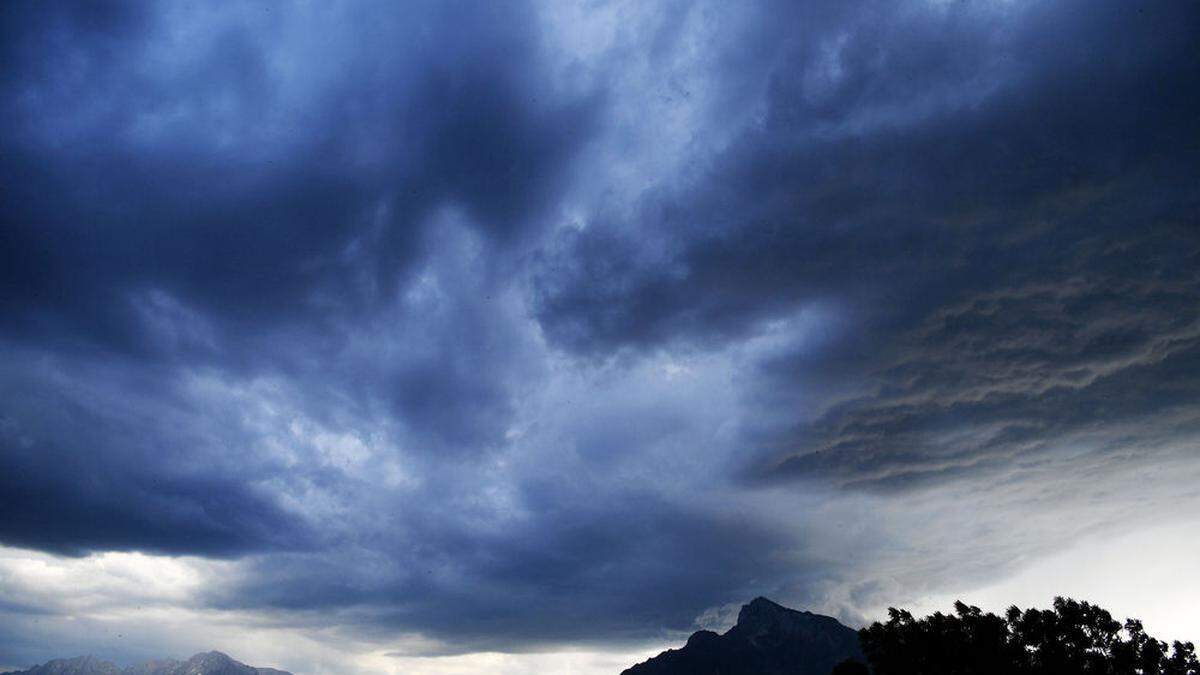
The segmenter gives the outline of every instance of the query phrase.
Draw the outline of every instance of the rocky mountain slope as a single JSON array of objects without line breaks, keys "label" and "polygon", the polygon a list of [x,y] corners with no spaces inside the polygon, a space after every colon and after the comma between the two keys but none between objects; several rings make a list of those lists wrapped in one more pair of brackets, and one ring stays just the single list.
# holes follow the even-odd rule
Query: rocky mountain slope
[{"label": "rocky mountain slope", "polygon": [[195,655],[184,662],[170,659],[150,661],[134,666],[119,668],[111,662],[88,656],[53,660],[23,671],[14,671],[0,675],[292,675],[287,672],[270,668],[256,668],[239,662],[220,652],[212,651]]},{"label": "rocky mountain slope", "polygon": [[693,634],[682,649],[670,650],[626,670],[622,675],[829,675],[834,666],[849,658],[865,662],[859,643],[857,632],[830,617],[789,609],[761,597],[742,607],[736,625],[723,634],[702,630]]}]

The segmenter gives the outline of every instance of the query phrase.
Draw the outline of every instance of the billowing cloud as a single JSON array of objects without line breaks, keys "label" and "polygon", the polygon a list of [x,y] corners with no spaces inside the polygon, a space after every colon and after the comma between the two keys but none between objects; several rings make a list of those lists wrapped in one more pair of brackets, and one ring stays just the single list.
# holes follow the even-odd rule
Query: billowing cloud
[{"label": "billowing cloud", "polygon": [[[860,621],[883,606],[977,588],[1099,531],[1126,532],[1196,506],[1200,325],[1196,90],[1200,17],[1193,3],[914,3],[454,3],[200,6],[49,3],[4,7],[0,29],[0,491],[0,665],[55,657],[54,641],[121,658],[275,641],[271,661],[300,672],[412,669],[611,667],[599,652],[635,653],[726,615],[727,605],[761,593]],[[93,632],[146,630],[144,643],[84,641],[70,616]],[[158,574],[180,582],[173,588],[129,590]],[[75,601],[64,588],[88,576],[96,585]]]}]

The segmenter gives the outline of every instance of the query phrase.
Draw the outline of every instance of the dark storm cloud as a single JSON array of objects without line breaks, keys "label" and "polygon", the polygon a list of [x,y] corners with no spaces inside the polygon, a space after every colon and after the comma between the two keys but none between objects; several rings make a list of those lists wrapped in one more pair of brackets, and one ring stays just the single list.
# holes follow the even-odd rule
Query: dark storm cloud
[{"label": "dark storm cloud", "polygon": [[[1098,411],[1109,424],[1144,424],[1134,437],[1154,426],[1146,415],[1166,413],[1167,401],[1194,401],[1199,241],[1197,230],[1200,127],[1187,102],[1200,82],[1200,60],[1191,44],[1200,22],[1195,4],[955,4],[918,5],[832,10],[836,30],[792,40],[782,35],[772,54],[763,119],[715,156],[699,178],[644,194],[635,223],[600,221],[549,248],[538,283],[539,319],[556,344],[582,354],[630,353],[680,345],[719,346],[729,339],[753,335],[774,320],[822,307],[815,331],[829,335],[820,347],[765,358],[760,396],[776,405],[796,405],[792,429],[766,431],[753,439],[783,476],[831,477],[850,485],[924,475],[931,479],[1000,462],[1058,442],[1095,421]],[[1123,435],[1103,442],[1110,450],[1137,441]]]},{"label": "dark storm cloud", "polygon": [[271,493],[255,483],[272,468],[229,454],[222,441],[241,441],[196,426],[187,401],[176,388],[150,372],[127,366],[93,365],[66,370],[58,359],[16,350],[17,359],[5,359],[0,394],[5,405],[0,421],[0,502],[4,515],[3,542],[76,556],[94,550],[137,550],[229,556],[253,550],[305,548],[313,535],[300,518],[278,507]]},{"label": "dark storm cloud", "polygon": [[30,393],[10,378],[3,411],[13,428],[38,427],[55,439],[6,437],[3,541],[63,551],[127,548],[224,554],[304,539],[255,482],[265,476],[206,467],[206,451],[161,420],[142,419],[143,428],[97,433],[110,421],[94,410],[141,404],[148,386],[182,397],[169,368],[206,368],[243,377],[284,373],[340,387],[369,407],[380,401],[437,447],[469,447],[497,434],[510,410],[505,367],[489,359],[517,357],[480,303],[462,303],[431,318],[389,313],[397,332],[433,331],[423,352],[375,359],[373,367],[347,367],[345,355],[368,329],[361,323],[383,313],[445,242],[443,208],[463,212],[456,226],[478,231],[479,265],[537,228],[565,164],[591,131],[590,108],[581,101],[557,97],[538,69],[536,27],[527,8],[466,8],[448,4],[330,8],[288,16],[268,8],[45,4],[6,7],[1,178],[5,186],[0,254],[0,318],[10,359],[36,353],[35,345],[62,352],[63,382],[90,378],[91,361],[139,374],[136,380],[101,391],[109,400],[83,402],[84,411],[70,412],[49,392],[39,408],[20,403]]},{"label": "dark storm cloud", "polygon": [[[1078,457],[1115,472],[1147,455],[1184,457],[1196,432],[1200,242],[1197,231],[1200,128],[1193,110],[1200,64],[1197,3],[829,3],[744,6],[596,7],[596,26],[547,26],[569,5],[438,3],[299,7],[45,4],[4,7],[0,159],[0,543],[71,555],[116,549],[235,558],[199,595],[209,608],[260,611],[286,625],[343,623],[375,643],[417,632],[438,652],[527,649],[564,641],[633,640],[690,625],[705,610],[764,592],[831,604],[822,586],[860,573],[887,539],[888,499],[1002,470],[1019,484],[1020,470]],[[977,569],[1013,556],[1000,536],[954,548]],[[1041,482],[1000,496],[1005,507],[1043,497]],[[926,566],[948,579],[959,559]]]},{"label": "dark storm cloud", "polygon": [[[799,427],[789,443],[802,449],[774,467],[783,475],[816,476],[875,487],[908,487],[962,473],[1035,461],[1049,449],[1105,454],[1123,462],[1129,454],[1154,453],[1156,448],[1179,452],[1178,440],[1194,438],[1200,428],[1194,404],[1200,394],[1196,380],[1200,359],[1200,323],[1195,313],[1200,287],[1200,250],[1193,234],[1181,229],[1156,241],[1136,241],[1104,251],[1031,285],[990,291],[938,309],[912,332],[896,336],[897,343],[872,375],[875,391],[835,406],[813,423]],[[1118,271],[1131,259],[1156,260],[1155,268],[1130,275]]]},{"label": "dark storm cloud", "polygon": [[[6,203],[4,305],[9,330],[44,340],[40,327],[138,351],[141,329],[127,307],[130,295],[142,289],[163,291],[229,324],[228,331],[253,333],[275,322],[317,321],[335,308],[369,309],[391,294],[419,255],[421,226],[431,211],[449,202],[470,210],[482,231],[503,241],[538,223],[537,208],[553,190],[559,166],[588,135],[588,109],[539,89],[532,65],[530,23],[517,9],[457,15],[451,5],[439,5],[423,13],[378,15],[366,8],[308,19],[338,22],[326,58],[339,66],[328,81],[290,85],[272,70],[271,59],[296,61],[289,67],[318,67],[296,44],[276,45],[284,26],[254,17],[199,33],[164,57],[149,19],[109,29],[88,14],[77,16],[47,8],[49,30],[25,34],[17,42],[32,72],[6,88],[5,181],[11,188]],[[151,57],[183,61],[174,69],[142,61]],[[407,50],[383,51],[391,43],[409,46]],[[51,52],[47,34],[63,46]]]},{"label": "dark storm cloud", "polygon": [[[609,350],[749,332],[756,320],[828,296],[928,310],[928,293],[937,301],[959,286],[985,287],[1000,279],[1052,270],[1069,247],[1098,231],[1120,236],[1136,223],[1176,225],[1194,209],[1196,125],[1186,103],[1199,69],[1189,40],[1196,22],[1192,5],[1163,4],[1141,10],[1120,4],[1084,7],[1069,3],[1048,9],[1022,7],[1014,17],[956,4],[943,11],[866,11],[852,15],[826,48],[783,45],[770,79],[765,118],[711,161],[712,168],[695,182],[646,194],[637,221],[627,229],[602,222],[563,241],[541,282],[540,317],[552,336],[575,351]],[[1063,201],[1068,193],[1105,190],[1123,185],[1143,196],[1133,205],[1115,200],[1124,211],[1086,222],[1064,214],[1038,212],[1039,205]],[[665,250],[643,263],[643,240],[665,240]]]},{"label": "dark storm cloud", "polygon": [[[367,633],[418,632],[447,641],[431,649],[438,653],[520,649],[555,643],[635,642],[667,630],[688,631],[714,595],[736,597],[748,593],[756,578],[778,576],[795,564],[779,554],[787,548],[783,535],[756,524],[746,514],[685,510],[655,495],[633,491],[594,490],[570,481],[558,486],[531,484],[521,494],[527,513],[483,526],[464,510],[452,509],[431,522],[389,515],[387,526],[409,532],[401,547],[365,550],[352,544],[332,555],[287,554],[269,557],[211,600],[219,608],[303,609],[338,614]],[[402,511],[405,505],[395,504],[391,512]]]}]

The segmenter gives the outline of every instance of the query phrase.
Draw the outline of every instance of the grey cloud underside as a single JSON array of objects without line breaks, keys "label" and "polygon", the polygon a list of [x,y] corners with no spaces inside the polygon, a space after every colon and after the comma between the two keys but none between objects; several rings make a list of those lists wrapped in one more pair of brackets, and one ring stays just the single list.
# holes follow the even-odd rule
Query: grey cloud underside
[{"label": "grey cloud underside", "polygon": [[[0,62],[0,502],[0,543],[72,555],[120,549],[238,559],[237,572],[203,594],[208,606],[346,624],[380,642],[411,631],[442,640],[430,650],[527,649],[553,643],[644,639],[666,629],[687,631],[705,609],[782,589],[791,602],[824,601],[823,585],[862,572],[887,536],[872,529],[877,514],[823,510],[811,495],[894,499],[1001,475],[1014,482],[1048,465],[1114,474],[1157,460],[1186,463],[1200,431],[1200,234],[1200,127],[1194,108],[1200,65],[1197,3],[831,3],[747,8],[743,39],[703,44],[730,51],[705,60],[709,107],[659,121],[619,107],[676,96],[674,82],[624,80],[622,54],[604,52],[587,63],[560,63],[537,8],[446,3],[312,8],[294,15],[235,7],[211,12],[123,4],[5,6]],[[649,176],[632,203],[614,203],[612,155],[631,117],[657,132],[693,124],[674,173]],[[682,31],[708,13],[655,7],[649,63],[666,72],[696,47]],[[584,214],[582,227],[560,227],[564,212]]]},{"label": "grey cloud underside", "polygon": [[[917,26],[881,11],[851,15],[849,31],[835,35],[838,74],[827,92],[817,87],[830,68],[821,47],[781,46],[762,121],[713,158],[700,178],[647,195],[637,211],[642,220],[568,234],[548,258],[537,304],[544,327],[561,345],[584,354],[714,345],[759,331],[773,320],[819,306],[840,308],[827,327],[829,345],[764,360],[761,399],[785,402],[792,390],[825,390],[829,396],[793,428],[762,433],[755,439],[765,457],[749,474],[791,478],[814,477],[862,487],[902,487],[1011,461],[1105,423],[1135,427],[1103,441],[1106,451],[1149,445],[1138,435],[1190,438],[1196,372],[1200,250],[1197,228],[1198,126],[1184,98],[1196,87],[1200,63],[1188,43],[1198,24],[1194,6],[1083,6],[1065,2],[1057,7],[1017,7],[1012,22],[994,20],[978,7],[955,6],[933,21],[922,14]],[[641,256],[645,240],[667,242]]]},{"label": "grey cloud underside", "polygon": [[5,404],[0,423],[0,506],[4,513],[3,538],[5,543],[75,556],[97,550],[138,550],[169,553],[194,553],[223,557],[264,549],[290,549],[309,546],[313,533],[301,519],[281,508],[260,480],[279,468],[232,449],[246,440],[224,429],[208,427],[218,418],[211,409],[207,419],[197,417],[183,392],[160,379],[162,374],[128,367],[119,372],[107,367],[60,370],[47,358],[14,349],[11,356],[35,360],[34,366],[4,362],[0,390]]},{"label": "grey cloud underside", "polygon": [[243,577],[210,599],[219,608],[268,608],[280,610],[316,610],[339,617],[365,635],[415,630],[453,639],[450,644],[431,647],[436,653],[523,649],[563,643],[593,644],[623,641],[633,643],[666,630],[688,631],[714,592],[732,597],[748,593],[757,578],[788,573],[790,564],[777,556],[786,538],[755,524],[747,516],[686,510],[653,495],[632,491],[598,494],[531,485],[526,498],[545,502],[550,511],[505,522],[498,528],[481,528],[463,515],[443,514],[431,525],[399,514],[387,518],[387,528],[410,532],[405,541],[362,548],[358,542],[335,554],[286,554],[263,559]]},{"label": "grey cloud underside", "polygon": [[[918,31],[881,12],[863,12],[840,39],[838,82],[831,92],[805,92],[805,79],[829,67],[802,50],[793,62],[786,42],[770,79],[763,119],[708,162],[709,170],[693,181],[648,192],[638,209],[640,220],[568,234],[549,259],[539,298],[540,318],[556,339],[577,351],[608,350],[744,334],[759,320],[828,296],[865,303],[867,313],[897,306],[905,314],[926,312],[958,293],[1052,272],[1090,239],[1119,243],[1136,228],[1191,228],[1198,201],[1194,193],[1196,125],[1185,101],[1199,70],[1188,40],[1196,20],[1187,7],[1160,6],[1143,12],[1117,6],[1087,9],[1068,3],[1052,12],[1025,7],[1015,21],[1024,31],[961,7],[934,18],[921,15]],[[647,241],[666,244],[639,256]],[[1119,30],[1128,47],[1108,43]],[[1087,202],[1110,208],[1084,212]]]},{"label": "grey cloud underside", "polygon": [[[0,307],[13,361],[40,344],[58,353],[49,369],[67,368],[82,380],[89,360],[116,360],[137,375],[74,412],[51,399],[11,426],[47,425],[59,439],[5,438],[9,542],[60,550],[135,548],[223,554],[294,540],[297,528],[247,481],[198,461],[185,469],[171,468],[177,455],[202,457],[208,451],[148,414],[139,428],[95,434],[113,423],[106,413],[147,385],[181,397],[172,367],[313,379],[389,408],[441,444],[483,443],[505,423],[507,400],[504,366],[489,360],[514,353],[482,302],[453,307],[445,319],[392,317],[407,332],[439,331],[426,353],[348,366],[344,357],[370,321],[378,321],[440,242],[438,211],[449,204],[464,211],[487,251],[499,254],[541,223],[539,211],[555,190],[560,167],[588,136],[593,112],[579,101],[554,99],[538,90],[528,14],[517,9],[460,13],[444,4],[383,15],[363,7],[304,19],[332,22],[325,58],[340,66],[328,91],[289,93],[269,64],[286,25],[250,16],[195,36],[194,55],[176,73],[143,66],[157,51],[165,17],[103,2],[91,11],[56,5],[6,8],[7,49],[3,148],[4,226],[0,268]],[[14,373],[7,406],[11,416],[22,386]],[[71,494],[81,475],[95,485],[95,493]],[[102,512],[106,530],[84,533],[85,525]],[[148,140],[138,134],[157,119],[164,127]],[[163,517],[162,503],[178,505],[178,518]],[[413,43],[405,53],[385,49],[393,43]],[[287,52],[305,68],[322,65]],[[61,45],[62,52],[44,52],[46,40]]]},{"label": "grey cloud underside", "polygon": [[982,295],[938,312],[916,331],[899,337],[903,347],[873,375],[874,391],[837,405],[816,421],[796,428],[785,443],[801,449],[769,466],[774,476],[817,476],[859,486],[887,489],[937,481],[964,470],[974,472],[1033,461],[1052,450],[1093,453],[1121,458],[1148,453],[1188,453],[1200,422],[1192,402],[1200,395],[1194,376],[1200,363],[1200,324],[1195,316],[1198,260],[1193,252],[1189,266],[1175,278],[1118,281],[1067,277],[1050,284]]}]

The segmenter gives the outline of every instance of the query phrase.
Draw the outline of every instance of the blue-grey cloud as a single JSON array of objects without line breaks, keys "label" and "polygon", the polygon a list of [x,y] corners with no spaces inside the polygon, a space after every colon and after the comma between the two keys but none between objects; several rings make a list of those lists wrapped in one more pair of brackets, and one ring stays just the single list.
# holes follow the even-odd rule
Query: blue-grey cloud
[{"label": "blue-grey cloud", "polygon": [[[1167,5],[1139,8],[1062,5],[958,6],[851,12],[825,40],[779,38],[761,120],[715,156],[699,177],[645,195],[633,223],[600,221],[549,246],[537,286],[538,317],[555,343],[574,352],[599,355],[720,344],[754,334],[773,321],[821,306],[832,314],[827,344],[763,360],[762,397],[786,401],[792,392],[826,392],[826,401],[796,414],[793,430],[755,438],[783,474],[828,476],[830,471],[853,483],[1012,460],[1032,440],[1051,446],[1078,425],[1093,423],[1099,409],[1114,424],[1190,400],[1178,390],[1194,379],[1196,278],[1196,123],[1180,97],[1194,88],[1200,65],[1188,44],[1197,19],[1193,7]],[[1166,396],[1157,387],[1169,373],[1179,384]],[[1163,433],[1146,418],[1141,433]]]},{"label": "blue-grey cloud", "polygon": [[[707,610],[763,592],[856,615],[891,591],[880,565],[916,570],[902,536],[944,553],[908,576],[934,583],[1006,568],[1019,546],[1044,551],[1051,541],[1191,494],[1175,483],[1156,496],[1120,496],[1122,471],[1188,464],[1197,434],[1200,127],[1191,105],[1200,77],[1196,3],[950,3],[917,1],[591,6],[460,3],[207,6],[49,3],[0,9],[0,543],[70,556],[117,550],[232,560],[194,599],[209,609],[259,612],[282,624],[341,623],[376,644],[419,633],[433,652],[534,649],[560,643],[634,641],[688,628]],[[1002,523],[1032,510],[1078,514],[1086,501],[1091,516],[1007,533]],[[1077,471],[1106,494],[1055,495],[1048,475]],[[894,512],[942,517],[942,540]],[[975,498],[975,514],[936,506]]]},{"label": "blue-grey cloud", "polygon": [[[37,8],[8,7],[3,173],[5,177],[3,313],[10,358],[22,359],[39,346],[66,355],[69,381],[96,359],[137,375],[96,393],[110,400],[76,402],[84,408],[72,415],[48,392],[39,409],[20,411],[18,379],[13,378],[6,411],[17,429],[41,424],[59,436],[48,442],[27,431],[6,450],[7,542],[70,550],[138,547],[192,552],[242,550],[295,535],[242,471],[204,467],[206,450],[157,419],[114,433],[97,433],[114,423],[96,410],[143,404],[157,387],[170,397],[172,366],[266,374],[312,369],[293,360],[330,358],[419,271],[448,205],[465,212],[483,247],[503,249],[540,224],[540,210],[555,191],[562,165],[591,133],[586,101],[556,98],[539,83],[531,18],[519,7],[464,13],[447,4],[383,12],[368,7],[316,8],[296,16],[248,7],[195,9],[47,3]],[[352,395],[384,400],[410,424],[455,445],[469,444],[494,431],[509,404],[489,361],[506,347],[477,309],[457,305],[428,338],[434,350],[381,369],[305,375],[333,377]],[[65,498],[60,519],[40,504]],[[154,498],[181,506],[177,523]],[[320,52],[307,52],[305,38],[326,40]],[[193,457],[191,472],[178,468],[179,456]],[[82,537],[89,518],[106,525]]]}]

